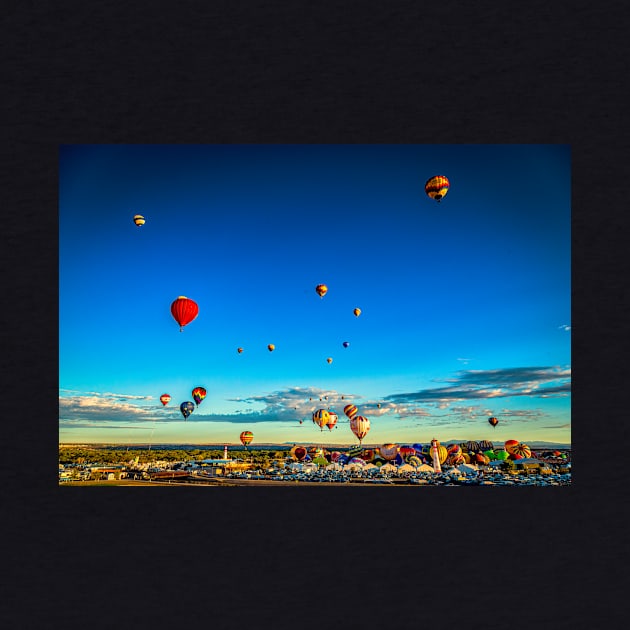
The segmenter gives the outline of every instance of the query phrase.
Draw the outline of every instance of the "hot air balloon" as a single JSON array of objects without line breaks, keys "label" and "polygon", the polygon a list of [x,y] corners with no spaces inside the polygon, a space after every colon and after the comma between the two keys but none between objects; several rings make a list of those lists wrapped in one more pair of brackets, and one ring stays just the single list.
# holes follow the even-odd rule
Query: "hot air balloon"
[{"label": "hot air balloon", "polygon": [[483,452],[487,450],[491,450],[495,447],[494,446],[492,442],[487,440],[483,440],[479,442],[479,450]]},{"label": "hot air balloon", "polygon": [[398,453],[399,447],[397,444],[387,443],[380,446],[379,450],[381,454],[386,460],[390,461],[394,459]]},{"label": "hot air balloon", "polygon": [[354,405],[350,404],[344,407],[344,413],[351,421],[353,417],[355,417],[358,412],[358,408]]},{"label": "hot air balloon", "polygon": [[366,436],[370,429],[370,422],[368,418],[362,416],[356,415],[351,419],[350,423],[350,427],[352,431],[359,440],[360,444],[362,443],[362,439]]},{"label": "hot air balloon", "polygon": [[512,455],[519,456],[522,458],[527,458],[531,457],[531,451],[530,447],[526,444],[523,443],[519,443],[511,447],[512,450],[510,452]]},{"label": "hot air balloon", "polygon": [[489,423],[494,427],[496,427],[498,423],[498,421],[496,417],[490,417],[488,420]]},{"label": "hot air balloon", "polygon": [[302,461],[307,455],[307,450],[305,447],[296,445],[289,451],[289,455],[299,461]]},{"label": "hot air balloon", "polygon": [[332,358],[328,357],[326,360],[328,364],[331,364],[333,360]]},{"label": "hot air balloon", "polygon": [[239,354],[243,352],[243,348],[242,347],[238,347],[237,350],[237,351]]},{"label": "hot air balloon", "polygon": [[404,459],[406,459],[411,456],[415,456],[415,449],[410,446],[406,445],[399,448],[399,452]]},{"label": "hot air balloon", "polygon": [[133,217],[134,224],[139,227],[145,224],[145,219],[142,215],[138,214]]},{"label": "hot air balloon", "polygon": [[197,317],[199,310],[198,306],[194,301],[183,296],[179,296],[171,305],[171,312],[173,317],[180,326],[180,332],[182,332],[184,326],[191,322]]},{"label": "hot air balloon", "polygon": [[269,344],[267,347],[270,352],[273,352],[275,349],[275,345],[273,344]]},{"label": "hot air balloon", "polygon": [[203,401],[207,394],[206,389],[202,387],[195,387],[192,391],[192,395],[198,407],[202,401]]},{"label": "hot air balloon", "polygon": [[253,437],[253,433],[250,431],[243,431],[240,435],[240,440],[244,447],[246,448],[248,444],[252,443]]},{"label": "hot air balloon", "polygon": [[344,341],[342,345],[343,345],[344,348],[348,348],[350,344],[349,342],[345,341]]},{"label": "hot air balloon", "polygon": [[504,442],[505,449],[509,454],[513,454],[513,448],[519,444],[519,440],[508,440]]},{"label": "hot air balloon", "polygon": [[439,203],[443,197],[447,194],[450,184],[448,178],[442,175],[438,175],[430,178],[425,185],[425,191],[428,196]]},{"label": "hot air balloon", "polygon": [[195,408],[195,404],[190,401],[186,401],[188,402],[183,402],[180,406],[180,410],[186,421],[187,417],[191,415]]},{"label": "hot air balloon", "polygon": [[361,313],[361,309],[357,308],[356,307],[353,311],[354,315],[358,318]]},{"label": "hot air balloon", "polygon": [[328,289],[328,287],[324,284],[318,284],[315,289],[321,299],[327,293]]},{"label": "hot air balloon", "polygon": [[171,396],[168,394],[164,394],[160,396],[160,400],[165,407],[171,399]]},{"label": "hot air balloon", "polygon": [[327,422],[326,421],[326,426],[331,430],[336,424],[338,420],[338,415],[334,412],[329,412],[329,418]]},{"label": "hot air balloon", "polygon": [[320,409],[312,414],[313,420],[320,428],[320,430],[323,430],[323,426],[329,421],[330,415],[328,411],[324,409]]}]

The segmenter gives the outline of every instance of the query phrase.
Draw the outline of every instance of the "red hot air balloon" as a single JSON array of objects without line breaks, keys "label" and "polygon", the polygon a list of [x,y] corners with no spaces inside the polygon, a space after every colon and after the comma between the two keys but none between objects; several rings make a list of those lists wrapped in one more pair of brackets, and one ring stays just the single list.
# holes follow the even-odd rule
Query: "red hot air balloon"
[{"label": "red hot air balloon", "polygon": [[494,427],[496,427],[498,423],[498,421],[496,417],[490,417],[488,420],[489,423]]},{"label": "red hot air balloon", "polygon": [[170,403],[171,397],[169,394],[164,394],[160,396],[160,400],[164,406],[168,404],[169,401]]},{"label": "red hot air balloon", "polygon": [[251,443],[253,439],[253,433],[250,431],[243,431],[240,435],[240,440],[243,445],[243,446],[247,447],[247,445]]},{"label": "red hot air balloon", "polygon": [[192,390],[192,394],[193,398],[198,406],[205,398],[207,394],[206,389],[202,387],[197,387]]},{"label": "red hot air balloon", "polygon": [[194,301],[183,296],[179,296],[171,305],[171,312],[173,317],[180,326],[180,332],[183,332],[183,327],[190,323],[197,317],[199,310],[198,306]]},{"label": "red hot air balloon", "polygon": [[332,430],[336,424],[338,420],[338,415],[334,412],[330,411],[329,414],[329,418],[327,422],[326,423],[327,429]]},{"label": "red hot air balloon", "polygon": [[324,284],[318,284],[315,289],[321,299],[327,293],[328,289],[328,287]]}]

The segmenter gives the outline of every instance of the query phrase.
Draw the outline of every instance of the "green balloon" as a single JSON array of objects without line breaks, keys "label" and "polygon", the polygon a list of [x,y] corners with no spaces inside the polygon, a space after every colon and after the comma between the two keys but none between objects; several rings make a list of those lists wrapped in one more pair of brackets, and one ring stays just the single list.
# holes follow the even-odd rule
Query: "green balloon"
[{"label": "green balloon", "polygon": [[483,454],[491,460],[496,460],[497,458],[497,456],[494,450],[490,449],[483,452]]},{"label": "green balloon", "polygon": [[498,460],[504,461],[508,459],[509,455],[506,450],[500,450],[495,453],[495,458]]}]

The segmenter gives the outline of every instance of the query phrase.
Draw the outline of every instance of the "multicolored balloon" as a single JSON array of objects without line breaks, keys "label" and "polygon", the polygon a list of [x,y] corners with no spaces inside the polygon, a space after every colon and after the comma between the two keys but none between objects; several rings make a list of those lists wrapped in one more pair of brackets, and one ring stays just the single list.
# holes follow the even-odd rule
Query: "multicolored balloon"
[{"label": "multicolored balloon", "polygon": [[134,224],[139,227],[145,224],[145,220],[144,216],[138,214],[133,217]]},{"label": "multicolored balloon", "polygon": [[193,398],[198,406],[205,398],[207,394],[207,392],[205,388],[201,387],[196,387],[192,390],[192,394]]},{"label": "multicolored balloon", "polygon": [[352,431],[359,440],[360,444],[365,436],[366,436],[370,429],[370,422],[368,418],[362,416],[356,415],[350,421],[350,427]]},{"label": "multicolored balloon", "polygon": [[160,396],[160,400],[165,407],[171,399],[171,396],[168,394],[164,394]]},{"label": "multicolored balloon", "polygon": [[517,446],[520,442],[517,440],[508,440],[504,442],[505,449],[509,454],[513,454],[513,448]]},{"label": "multicolored balloon", "polygon": [[333,361],[334,360],[330,357],[329,356],[326,360],[328,364],[331,364]]},{"label": "multicolored balloon", "polygon": [[328,287],[324,284],[318,284],[315,289],[321,299],[328,291]]},{"label": "multicolored balloon", "polygon": [[237,350],[237,351],[239,354],[243,352],[243,348],[242,347],[238,347]]},{"label": "multicolored balloon", "polygon": [[338,416],[335,412],[329,411],[329,418],[327,422],[326,423],[327,429],[332,430],[337,423],[338,421]]},{"label": "multicolored balloon", "polygon": [[270,352],[273,352],[275,349],[275,345],[273,344],[269,344],[267,347]]},{"label": "multicolored balloon", "polygon": [[312,414],[313,422],[319,426],[321,431],[325,425],[326,425],[330,418],[330,414],[327,410],[323,409],[319,409]]},{"label": "multicolored balloon", "polygon": [[489,423],[494,427],[496,427],[498,423],[498,419],[495,417],[490,417],[488,420]]},{"label": "multicolored balloon", "polygon": [[250,431],[242,431],[239,437],[241,442],[245,447],[252,442],[253,438],[254,437],[252,432]]},{"label": "multicolored balloon", "polygon": [[447,177],[442,175],[437,175],[428,179],[425,185],[425,193],[431,198],[435,200],[439,203],[443,197],[447,194],[450,186],[450,183]]},{"label": "multicolored balloon", "polygon": [[530,458],[532,456],[530,447],[526,444],[522,443],[517,443],[519,444],[511,446],[511,454],[516,456],[520,456],[522,458]]},{"label": "multicolored balloon", "polygon": [[354,315],[358,318],[361,313],[361,309],[357,308],[356,307],[353,311]]},{"label": "multicolored balloon", "polygon": [[350,420],[357,415],[358,411],[358,409],[355,405],[349,404],[343,408],[344,413]]},{"label": "multicolored balloon", "polygon": [[387,443],[380,446],[379,450],[381,454],[385,459],[389,461],[394,460],[399,450],[399,445],[391,443]]},{"label": "multicolored balloon", "polygon": [[197,304],[192,300],[184,296],[179,296],[171,305],[171,313],[173,317],[180,326],[180,332],[183,332],[183,327],[190,323],[198,316],[199,308]]},{"label": "multicolored balloon", "polygon": [[185,420],[189,417],[194,410],[195,409],[195,405],[194,403],[190,401],[185,401],[187,402],[183,402],[180,406],[180,410]]}]

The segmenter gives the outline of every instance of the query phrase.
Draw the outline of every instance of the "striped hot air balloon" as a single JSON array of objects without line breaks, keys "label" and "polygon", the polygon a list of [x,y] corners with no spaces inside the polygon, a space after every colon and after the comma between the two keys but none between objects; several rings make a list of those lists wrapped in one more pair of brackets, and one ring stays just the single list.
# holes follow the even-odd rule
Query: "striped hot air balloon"
[{"label": "striped hot air balloon", "polygon": [[251,443],[254,437],[252,432],[250,431],[243,431],[240,435],[240,440],[243,445],[243,446],[247,447],[247,445]]},{"label": "striped hot air balloon", "polygon": [[319,409],[312,414],[313,421],[320,427],[320,431],[324,429],[322,428],[326,425],[330,418],[330,414],[327,410],[323,409]]},{"label": "striped hot air balloon", "polygon": [[417,455],[412,455],[407,459],[407,463],[417,468],[417,467],[421,466],[423,462],[422,461]]},{"label": "striped hot air balloon", "polygon": [[273,344],[269,344],[267,347],[270,352],[273,352],[275,349],[275,345]]},{"label": "striped hot air balloon", "polygon": [[366,436],[370,429],[370,422],[368,418],[362,416],[356,415],[350,421],[350,427],[352,431],[361,443],[363,438]]},{"label": "striped hot air balloon", "polygon": [[515,456],[519,456],[522,458],[527,458],[531,457],[531,449],[527,444],[521,443],[512,446],[511,454]]},{"label": "striped hot air balloon", "polygon": [[483,452],[487,450],[492,450],[494,447],[492,442],[487,440],[483,440],[479,442],[479,450]]},{"label": "striped hot air balloon", "polygon": [[519,440],[506,440],[504,444],[505,449],[509,454],[513,454],[513,450],[512,449],[519,444]]},{"label": "striped hot air balloon", "polygon": [[361,309],[359,308],[355,308],[353,311],[355,317],[359,317],[361,313]]},{"label": "striped hot air balloon", "polygon": [[350,420],[357,415],[358,411],[358,409],[355,405],[349,404],[343,408],[344,413]]},{"label": "striped hot air balloon", "polygon": [[450,183],[447,177],[442,175],[437,175],[428,179],[425,185],[425,192],[430,198],[435,200],[439,203],[441,200],[447,193],[450,187]]},{"label": "striped hot air balloon", "polygon": [[145,220],[144,216],[138,214],[133,217],[134,224],[139,227],[145,224]]}]

